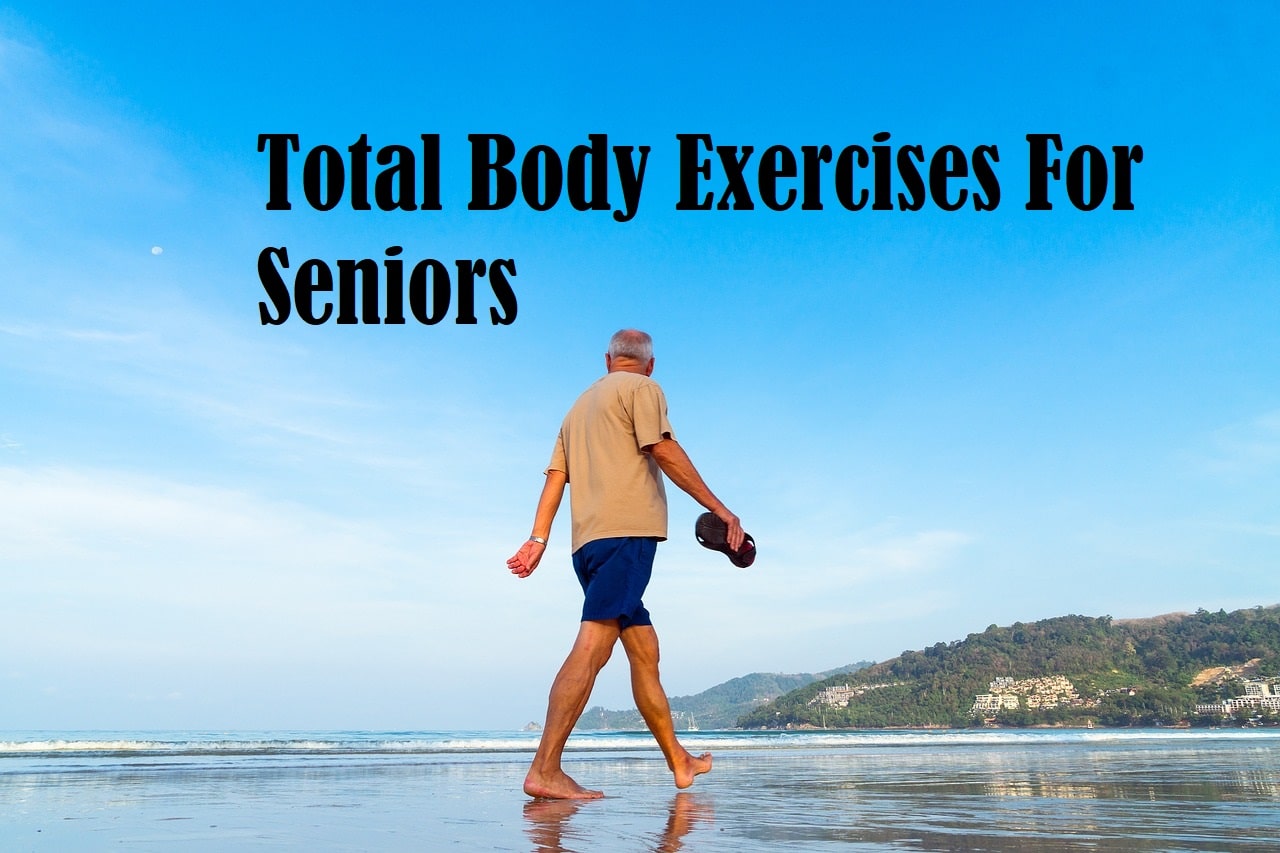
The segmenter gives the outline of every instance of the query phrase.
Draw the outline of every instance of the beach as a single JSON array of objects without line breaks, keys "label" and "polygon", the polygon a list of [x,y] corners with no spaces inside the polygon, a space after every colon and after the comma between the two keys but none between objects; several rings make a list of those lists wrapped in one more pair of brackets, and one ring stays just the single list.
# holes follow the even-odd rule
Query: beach
[{"label": "beach", "polygon": [[1265,730],[847,732],[691,732],[684,736],[689,748],[713,750],[716,767],[686,792],[676,792],[659,753],[644,733],[574,735],[565,770],[608,796],[595,802],[532,801],[519,790],[537,734],[517,733],[262,733],[254,734],[0,733],[0,848],[7,851],[176,850],[265,850],[764,851],[784,847],[808,850],[1274,850],[1280,848],[1280,732]]}]

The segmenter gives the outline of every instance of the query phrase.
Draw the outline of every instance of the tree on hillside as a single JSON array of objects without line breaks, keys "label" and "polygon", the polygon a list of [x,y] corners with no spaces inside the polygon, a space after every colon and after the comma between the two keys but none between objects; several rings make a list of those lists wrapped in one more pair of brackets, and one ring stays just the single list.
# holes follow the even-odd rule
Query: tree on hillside
[{"label": "tree on hillside", "polygon": [[[1260,658],[1265,672],[1280,673],[1280,607],[1167,616],[1155,619],[1115,622],[1112,618],[1072,615],[1003,627],[993,625],[964,639],[911,651],[852,674],[823,680],[792,691],[738,719],[743,727],[827,725],[864,727],[967,724],[975,695],[986,692],[996,677],[1027,679],[1050,676],[1068,677],[1082,696],[1101,697],[1098,708],[1062,707],[1004,714],[997,719],[1006,724],[1071,723],[1096,717],[1106,725],[1150,725],[1184,721],[1192,715],[1197,698],[1214,701],[1188,687],[1193,676],[1210,665],[1235,666]],[[858,693],[843,708],[818,705],[814,699],[825,688],[847,683]]]}]

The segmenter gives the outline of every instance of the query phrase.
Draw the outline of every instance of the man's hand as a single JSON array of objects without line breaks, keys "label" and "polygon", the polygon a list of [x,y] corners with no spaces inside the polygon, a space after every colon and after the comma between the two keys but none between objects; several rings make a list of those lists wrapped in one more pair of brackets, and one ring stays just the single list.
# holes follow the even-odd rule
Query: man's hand
[{"label": "man's hand", "polygon": [[[548,538],[568,480],[566,472],[560,470],[548,469],[544,486],[538,502],[532,534],[544,540]],[[546,549],[546,542],[537,542],[531,536],[507,562],[510,571],[518,577],[526,578],[536,569]]]},{"label": "man's hand", "polygon": [[530,576],[537,567],[546,549],[545,545],[531,539],[526,541],[512,557],[507,560],[507,565],[511,572],[518,577],[523,578]]},{"label": "man's hand", "polygon": [[737,552],[745,539],[739,518],[734,514],[712,493],[683,449],[674,438],[665,438],[655,444],[645,447],[667,477],[696,501],[727,524],[727,543]]},{"label": "man's hand", "polygon": [[722,504],[719,510],[713,513],[727,525],[726,537],[729,546],[736,552],[740,549],[745,539],[745,535],[738,517],[731,512]]}]

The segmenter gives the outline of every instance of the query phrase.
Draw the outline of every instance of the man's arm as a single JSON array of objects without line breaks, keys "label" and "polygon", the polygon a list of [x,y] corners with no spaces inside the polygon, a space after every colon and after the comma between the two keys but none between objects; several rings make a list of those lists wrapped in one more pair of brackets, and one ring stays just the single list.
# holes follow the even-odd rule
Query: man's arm
[{"label": "man's arm", "polygon": [[[557,470],[548,470],[535,515],[532,536],[545,540],[549,538],[553,521],[560,505],[567,480],[567,473]],[[522,578],[528,577],[537,567],[546,549],[546,545],[529,538],[506,563],[512,573]]]},{"label": "man's arm", "polygon": [[645,448],[651,455],[668,478],[697,502],[726,523],[728,544],[736,551],[742,544],[744,537],[739,518],[734,514],[711,492],[685,451],[674,438],[666,438]]}]

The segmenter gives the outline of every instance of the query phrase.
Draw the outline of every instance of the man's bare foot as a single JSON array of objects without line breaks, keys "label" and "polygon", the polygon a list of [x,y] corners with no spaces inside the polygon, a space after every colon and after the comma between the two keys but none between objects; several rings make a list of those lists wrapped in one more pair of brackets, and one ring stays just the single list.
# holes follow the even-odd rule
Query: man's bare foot
[{"label": "man's bare foot", "polygon": [[703,753],[699,757],[685,751],[683,757],[676,760],[675,765],[672,769],[674,774],[676,787],[682,789],[690,787],[693,783],[696,776],[709,772],[712,768],[712,756],[710,752]]},{"label": "man's bare foot", "polygon": [[531,770],[524,781],[523,790],[527,795],[537,798],[560,799],[594,799],[604,797],[603,792],[584,788],[563,772],[544,775]]}]

